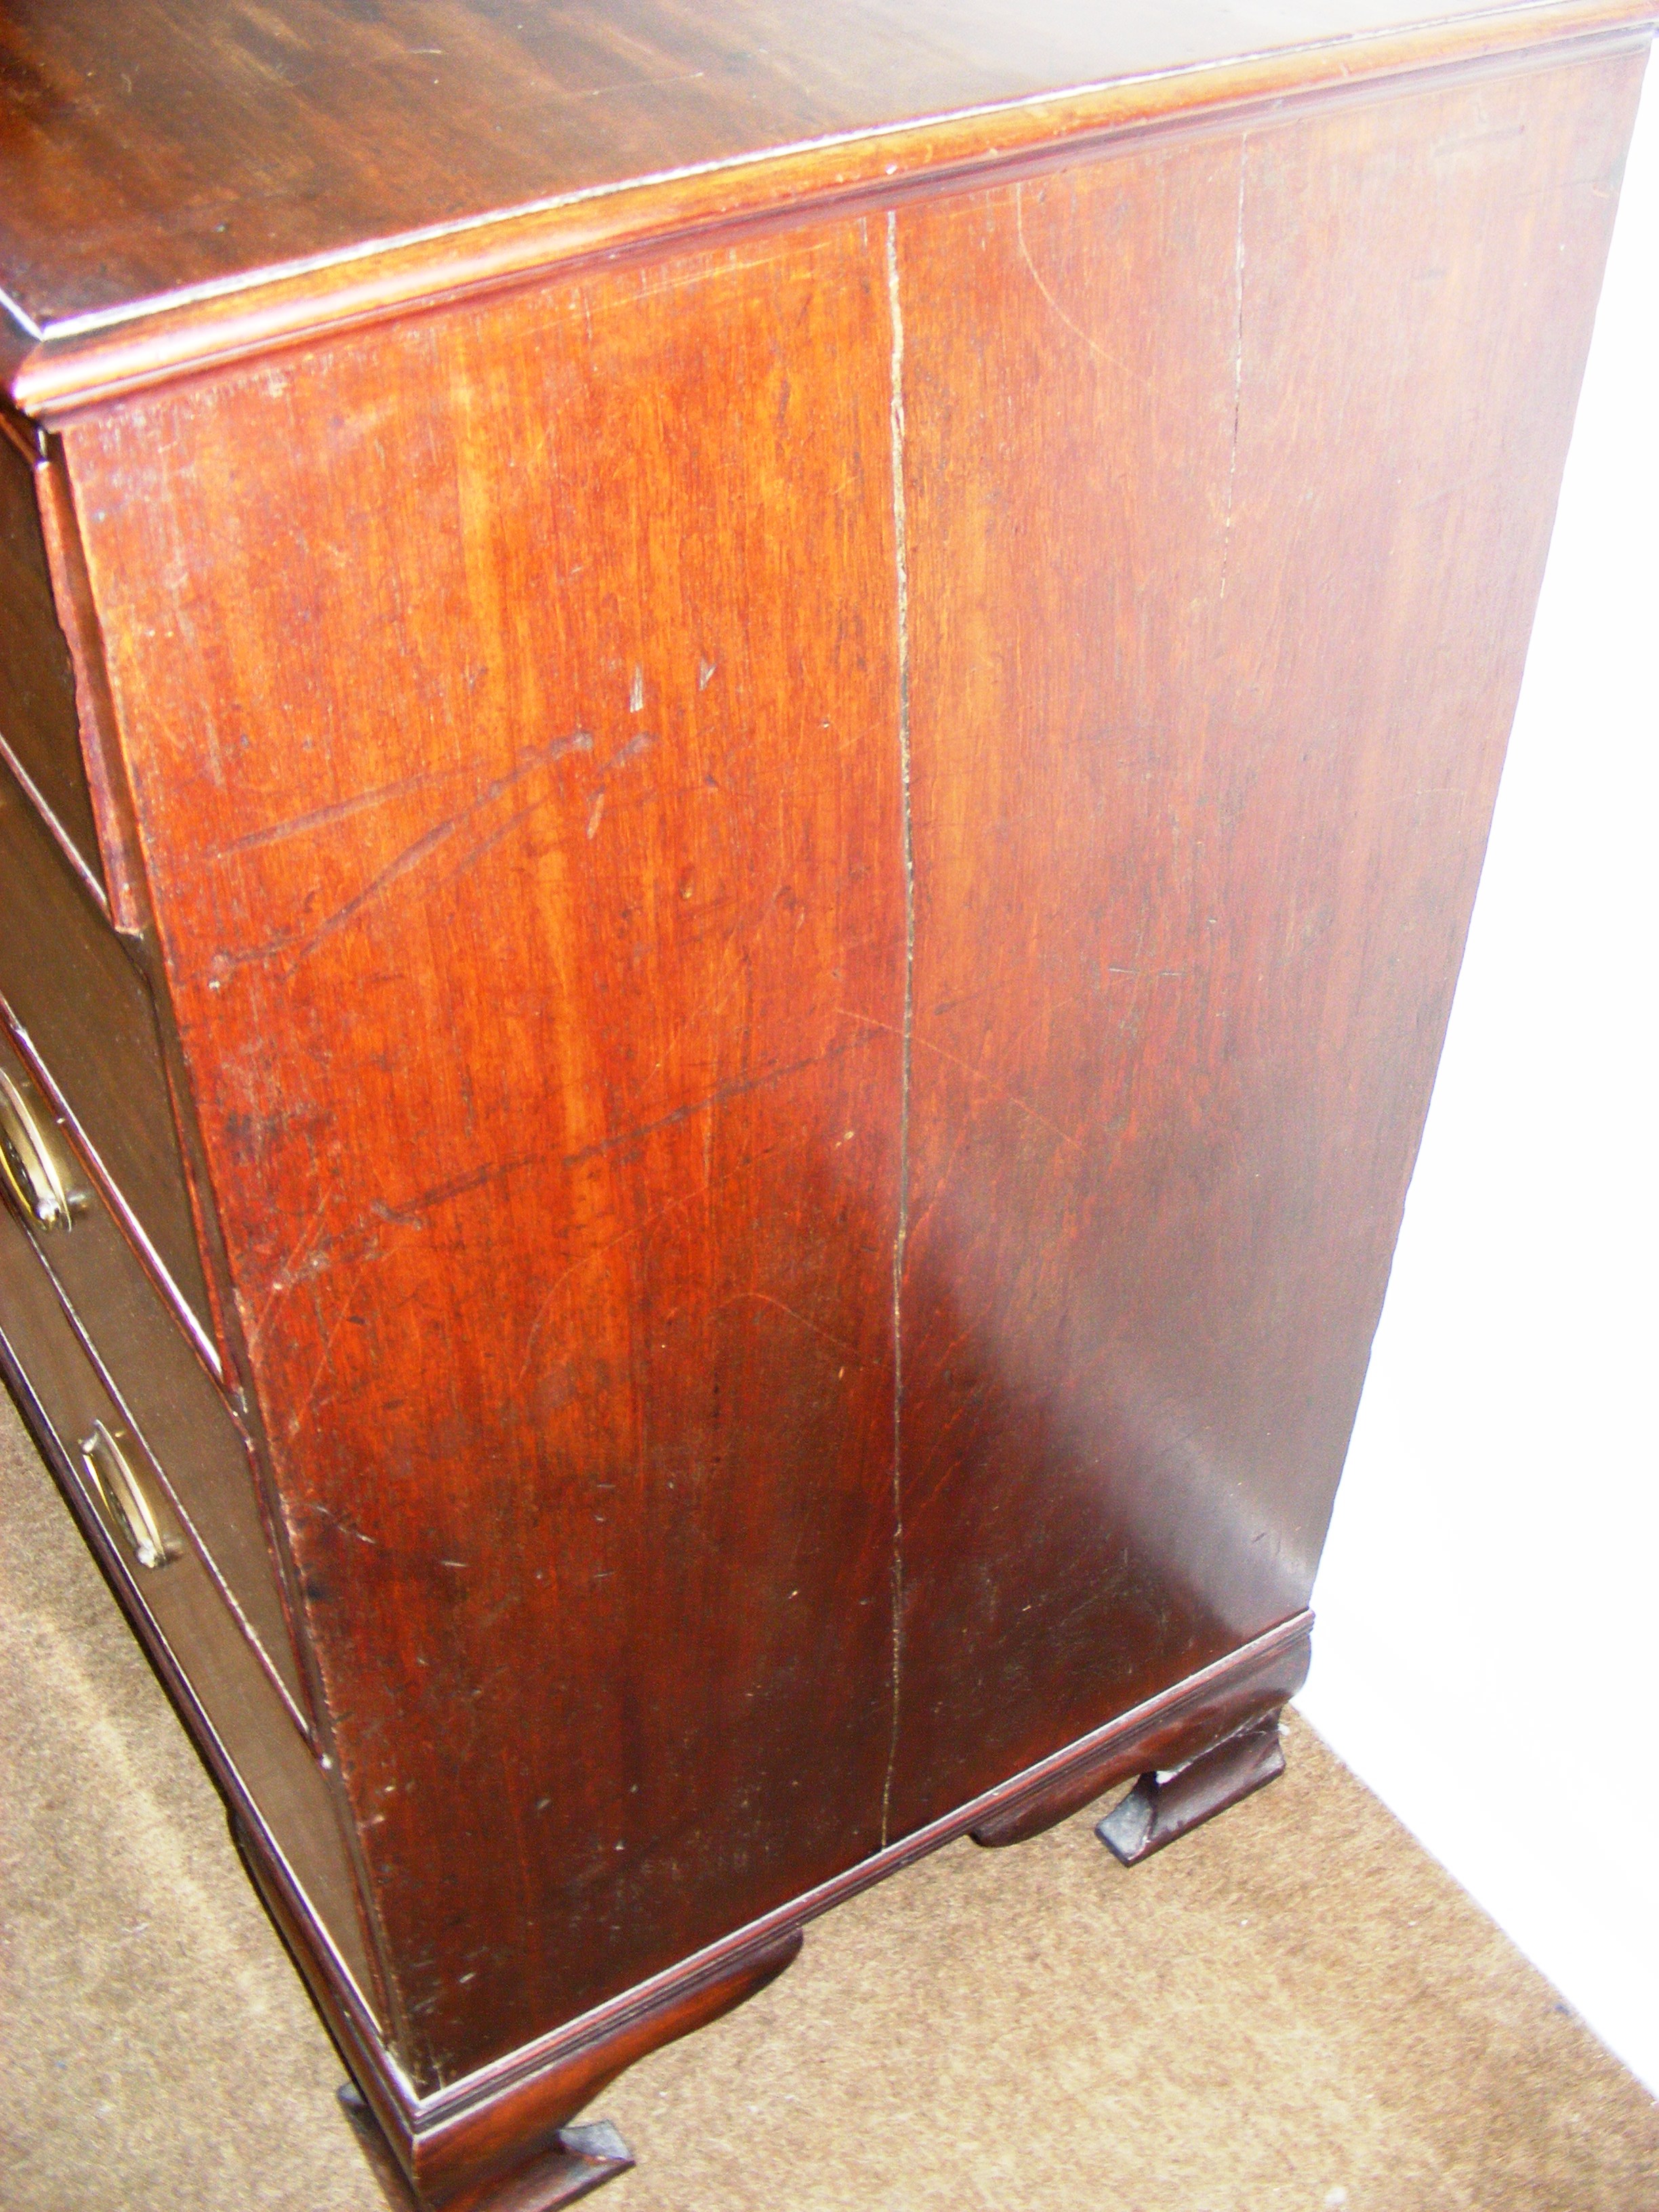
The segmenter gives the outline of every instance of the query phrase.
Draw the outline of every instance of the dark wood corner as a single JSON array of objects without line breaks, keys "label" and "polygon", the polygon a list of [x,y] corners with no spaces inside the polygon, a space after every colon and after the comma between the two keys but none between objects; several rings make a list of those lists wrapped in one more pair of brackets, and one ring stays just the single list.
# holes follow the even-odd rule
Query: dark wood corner
[{"label": "dark wood corner", "polygon": [[[441,2200],[442,2212],[556,2212],[633,2166],[634,2158],[618,2133],[606,2122],[562,2127],[547,2146],[505,2174],[468,2186]],[[342,2108],[393,2212],[438,2212],[438,2201],[414,2188],[369,2106],[349,2080],[337,2093]]]}]

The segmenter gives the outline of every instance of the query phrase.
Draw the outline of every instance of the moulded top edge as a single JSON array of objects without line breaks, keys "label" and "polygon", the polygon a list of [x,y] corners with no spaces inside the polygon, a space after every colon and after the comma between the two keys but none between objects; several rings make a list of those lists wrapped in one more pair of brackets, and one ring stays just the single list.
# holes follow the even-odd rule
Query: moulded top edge
[{"label": "moulded top edge", "polygon": [[[730,0],[693,30],[672,0],[622,0],[603,21],[540,0],[505,8],[448,0],[394,11],[356,0],[266,0],[257,12],[204,0],[78,0],[19,24],[0,0],[0,118],[11,108],[0,205],[0,379],[15,407],[41,422],[204,368],[573,260],[842,197],[903,191],[936,173],[1003,161],[1089,136],[1421,69],[1494,59],[1573,40],[1648,36],[1659,0],[1534,0],[1502,7],[1443,1],[1433,17],[1376,25],[1358,0],[1127,0],[1108,10],[1071,0]],[[467,64],[448,76],[452,39]]]}]

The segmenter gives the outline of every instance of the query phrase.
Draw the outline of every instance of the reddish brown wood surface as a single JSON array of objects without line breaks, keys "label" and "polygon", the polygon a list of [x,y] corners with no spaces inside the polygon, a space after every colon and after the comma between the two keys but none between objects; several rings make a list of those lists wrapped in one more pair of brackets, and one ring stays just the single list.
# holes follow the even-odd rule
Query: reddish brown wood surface
[{"label": "reddish brown wood surface", "polygon": [[1305,1601],[1350,1431],[1446,1019],[1522,664],[1641,65],[1614,60],[1124,156],[901,215],[915,927],[901,1488],[905,1595],[891,1823],[901,1834]]},{"label": "reddish brown wood surface", "polygon": [[[524,297],[137,402],[67,437],[166,953],[277,1475],[416,2066],[440,2079],[625,1987],[1079,1735],[1301,1605],[1341,1458],[1449,994],[1537,579],[1636,73],[1621,61],[1114,157],[1056,178]],[[901,1634],[890,1644],[895,1241],[902,1282]],[[908,650],[901,656],[890,398],[898,336]]]},{"label": "reddish brown wood surface", "polygon": [[[796,1955],[802,1924],[970,1831],[988,1841],[1013,1841],[1023,1814],[1036,1834],[1058,1794],[1104,1771],[1133,1775],[1205,1744],[1244,1717],[1271,1710],[1306,1676],[1311,1615],[1296,1616],[1195,1678],[1178,1684],[1034,1771],[1009,1778],[983,1799],[851,1868],[813,1893],[662,1978],[469,2079],[416,2100],[330,1973],[313,1931],[295,1912],[276,1869],[233,1814],[232,1834],[378,2124],[383,2151],[402,2171],[424,2171],[428,2186],[492,2186],[509,2144],[532,2154],[548,2113],[566,2109],[648,2051],[693,2029],[764,1985]],[[1073,1796],[1068,1810],[1086,1801],[1098,1785]]]},{"label": "reddish brown wood surface", "polygon": [[[515,6],[512,36],[493,39],[468,9],[458,45],[407,48],[407,12],[381,37],[383,18],[305,0],[278,0],[258,11],[251,55],[239,11],[82,2],[33,20],[0,54],[0,125],[11,100],[13,193],[0,210],[0,373],[16,407],[43,422],[204,366],[268,354],[317,332],[386,321],[434,300],[468,297],[628,247],[768,226],[782,210],[866,213],[967,169],[1051,165],[1127,127],[1261,112],[1367,82],[1409,87],[1425,70],[1506,66],[1545,49],[1630,43],[1651,27],[1656,0],[1529,0],[1522,6],[1443,9],[1428,22],[1373,26],[1346,0],[1300,0],[1255,21],[1201,0],[1083,11],[1008,6],[1006,0],[880,13],[862,5],[768,4],[758,43],[744,10],[665,17],[653,0],[597,18]],[[470,66],[412,79],[400,67],[460,53]],[[690,66],[653,74],[665,37]],[[526,158],[540,185],[524,202]]]},{"label": "reddish brown wood surface", "polygon": [[[633,2156],[614,2128],[604,2122],[581,2124],[559,2132],[550,2149],[535,2152],[507,2176],[468,2187],[443,2200],[442,2212],[556,2212],[633,2167]],[[337,2092],[337,2100],[392,2212],[436,2212],[429,2195],[417,2191],[404,2172],[373,2110],[352,2081],[348,2081]]]},{"label": "reddish brown wood surface", "polygon": [[857,227],[521,300],[240,377],[92,422],[69,441],[178,1015],[339,1745],[422,2067],[484,2058],[640,1978],[875,1847],[889,1725],[892,1256],[902,966],[885,288],[880,234]]},{"label": "reddish brown wood surface", "polygon": [[[425,0],[393,8],[343,0],[58,0],[49,8],[9,0],[0,10],[0,106],[9,190],[0,204],[0,272],[9,296],[40,326],[495,211],[834,136],[1275,48],[1353,38],[1378,22],[1359,0],[1292,0],[1244,9],[1211,0],[1126,0],[1107,11],[1018,4],[1017,0],[919,0],[887,10],[854,0],[735,0],[694,10],[663,0],[612,0],[606,7]],[[1492,12],[1480,0],[1435,0],[1430,21]]]},{"label": "reddish brown wood surface", "polygon": [[[1531,615],[1641,62],[1632,52],[1138,137],[830,221],[802,218],[434,309],[111,403],[61,432],[159,954],[229,1273],[235,1367],[252,1376],[387,1977],[396,2047],[418,2091],[435,2091],[861,1866],[1292,1614],[1304,1604],[1347,1435],[1445,1017]],[[394,131],[351,174],[410,211],[430,169]],[[329,165],[347,143],[337,117],[317,141],[317,223],[368,220]],[[190,222],[125,233],[191,267]],[[64,123],[58,179],[84,155]]]}]

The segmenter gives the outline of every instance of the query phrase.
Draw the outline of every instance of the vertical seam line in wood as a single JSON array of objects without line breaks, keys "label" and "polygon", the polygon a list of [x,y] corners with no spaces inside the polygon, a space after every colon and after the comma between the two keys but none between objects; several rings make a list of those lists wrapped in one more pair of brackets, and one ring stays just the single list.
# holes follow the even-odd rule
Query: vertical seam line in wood
[{"label": "vertical seam line in wood", "polygon": [[902,1441],[903,1395],[902,1293],[908,1223],[909,1118],[912,1062],[914,962],[915,937],[914,854],[911,811],[908,559],[904,485],[903,337],[896,239],[896,210],[889,210],[886,218],[886,271],[891,343],[890,411],[896,605],[897,717],[901,783],[902,858],[905,927],[896,1227],[893,1267],[893,1528],[890,1575],[891,1623],[891,1711],[889,1747],[881,1802],[880,1848],[888,1844],[890,1802],[898,1744],[902,1651]]}]

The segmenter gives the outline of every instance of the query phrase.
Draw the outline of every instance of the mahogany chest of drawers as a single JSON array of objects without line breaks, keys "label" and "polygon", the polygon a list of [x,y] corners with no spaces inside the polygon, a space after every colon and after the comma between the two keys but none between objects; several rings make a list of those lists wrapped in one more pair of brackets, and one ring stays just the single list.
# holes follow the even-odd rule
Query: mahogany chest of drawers
[{"label": "mahogany chest of drawers", "polygon": [[574,2117],[629,2059],[730,2006],[787,1964],[813,1914],[954,1835],[1012,1843],[1136,1776],[1102,1833],[1132,1863],[1278,1771],[1277,1713],[1306,1673],[1311,1589],[1440,1047],[1523,658],[1653,15],[1651,0],[1552,0],[1389,27],[1347,0],[1085,9],[746,0],[696,21],[663,0],[598,8],[76,3],[0,9],[0,1331],[9,1377],[101,1561],[225,1790],[240,1842],[358,2083],[357,2118],[393,2190],[478,2212],[562,2203],[626,2160],[614,2135]]}]

